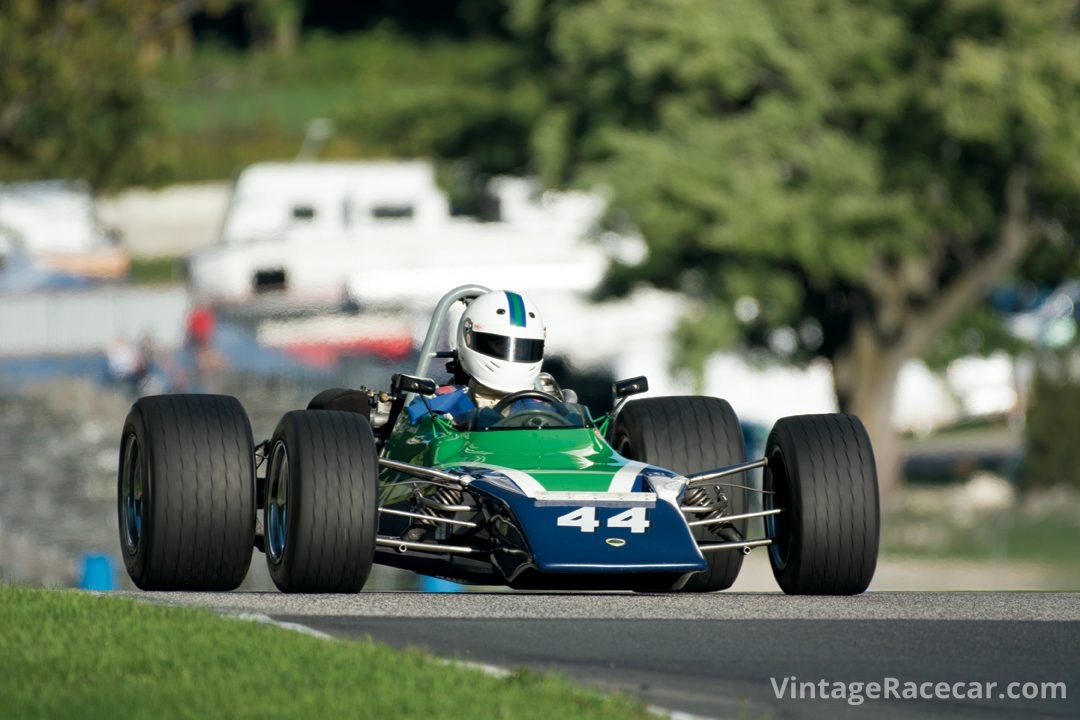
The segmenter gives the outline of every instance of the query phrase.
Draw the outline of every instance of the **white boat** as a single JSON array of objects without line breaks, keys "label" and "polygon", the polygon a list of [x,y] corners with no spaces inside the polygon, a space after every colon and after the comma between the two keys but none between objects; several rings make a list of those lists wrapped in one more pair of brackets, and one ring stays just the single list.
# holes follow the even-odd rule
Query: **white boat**
[{"label": "white boat", "polygon": [[117,236],[103,227],[98,218],[94,199],[87,186],[81,183],[55,180],[0,184],[0,290],[25,291],[103,280],[117,280],[126,276],[130,264],[127,255],[119,246]]}]

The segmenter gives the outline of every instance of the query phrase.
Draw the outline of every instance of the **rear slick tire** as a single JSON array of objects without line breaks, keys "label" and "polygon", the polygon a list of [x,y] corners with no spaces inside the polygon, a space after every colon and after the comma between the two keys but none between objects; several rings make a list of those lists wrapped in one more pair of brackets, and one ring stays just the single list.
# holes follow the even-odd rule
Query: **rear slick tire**
[{"label": "rear slick tire", "polygon": [[840,414],[790,416],[777,421],[765,445],[768,464],[763,473],[765,509],[782,508],[782,513],[765,518],[766,533],[774,542],[769,548],[770,565],[783,592],[794,595],[850,595],[864,592],[871,582],[876,566],[879,542],[879,518],[878,485],[873,452],[867,432],[857,416]]},{"label": "rear slick tire", "polygon": [[319,393],[308,403],[307,410],[329,410],[353,412],[359,413],[370,420],[370,406],[367,394],[358,390],[339,388],[330,388]]},{"label": "rear slick tire", "polygon": [[[624,457],[658,466],[684,475],[745,462],[746,451],[742,431],[736,414],[728,402],[717,398],[696,396],[642,398],[628,402],[617,415],[613,435],[613,447]],[[679,590],[685,592],[712,592],[727,589],[735,582],[742,566],[742,551],[728,550],[704,553],[708,566],[706,570],[693,574]],[[728,500],[728,515],[747,513],[748,501],[746,489],[731,485],[745,485],[747,481],[745,472],[724,479],[718,486]],[[705,527],[692,528],[693,537],[700,542],[722,540]],[[746,532],[746,520],[731,523],[741,538]],[[711,490],[710,498],[715,499],[716,490]]]},{"label": "rear slick tire", "polygon": [[242,406],[234,397],[197,394],[140,397],[131,407],[123,427],[118,470],[118,514],[121,551],[127,572],[137,587],[144,590],[225,591],[239,587],[248,571],[254,546],[255,518],[255,489],[253,444],[250,423]]},{"label": "rear slick tire", "polygon": [[378,459],[371,427],[365,417],[355,412],[320,410],[291,411],[282,417],[271,440],[264,515],[265,549],[269,574],[280,591],[291,593],[349,593],[361,591],[373,565],[377,525],[377,505]]}]

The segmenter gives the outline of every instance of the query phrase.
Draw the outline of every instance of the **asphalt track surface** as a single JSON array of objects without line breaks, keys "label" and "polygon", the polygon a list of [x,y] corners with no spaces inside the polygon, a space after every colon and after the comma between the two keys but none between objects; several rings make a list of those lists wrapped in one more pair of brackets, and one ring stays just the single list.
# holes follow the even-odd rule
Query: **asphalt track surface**
[{"label": "asphalt track surface", "polygon": [[[1080,718],[1080,593],[869,593],[855,597],[827,598],[791,597],[770,593],[683,595],[492,593],[449,594],[401,593],[302,596],[273,593],[129,593],[156,602],[209,607],[225,613],[265,615],[282,622],[295,623],[341,638],[368,638],[391,646],[423,648],[443,657],[505,668],[526,667],[560,673],[581,682],[632,693],[661,708],[707,718],[1019,718]],[[964,699],[868,699],[857,705],[840,699],[777,698],[773,685],[793,676],[802,688],[825,681],[831,694],[835,683],[879,682],[917,683],[924,693],[935,696],[938,683],[981,683],[983,698],[974,698],[971,684],[963,686]],[[1014,694],[1024,692],[1023,683],[1065,683],[1065,699],[1011,699],[1003,696],[1012,682]],[[984,683],[998,683],[987,693]]]}]

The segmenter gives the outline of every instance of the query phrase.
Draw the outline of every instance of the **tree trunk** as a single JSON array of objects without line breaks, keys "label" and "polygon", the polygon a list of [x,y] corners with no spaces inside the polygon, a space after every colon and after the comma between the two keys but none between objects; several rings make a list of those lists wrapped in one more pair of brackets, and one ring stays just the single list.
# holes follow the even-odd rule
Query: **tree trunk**
[{"label": "tree trunk", "polygon": [[903,461],[903,445],[891,422],[894,405],[894,395],[902,367],[908,359],[900,346],[884,345],[869,322],[856,322],[851,344],[834,357],[833,374],[839,409],[860,417],[866,427],[874,450],[882,502],[886,507],[895,500],[902,479]]},{"label": "tree trunk", "polygon": [[274,31],[274,49],[279,53],[285,55],[290,55],[294,53],[298,45],[299,33],[299,19],[296,17],[279,17],[275,18]]},{"label": "tree trunk", "polygon": [[298,47],[303,11],[302,4],[297,0],[263,0],[253,6],[255,25],[255,32],[261,44],[283,55],[291,55]]},{"label": "tree trunk", "polygon": [[1029,191],[1030,173],[1025,165],[1017,165],[1010,171],[1003,200],[1004,211],[996,243],[930,298],[921,309],[914,309],[908,301],[909,289],[904,287],[903,278],[878,272],[871,286],[877,292],[877,314],[873,317],[856,318],[853,322],[851,342],[833,356],[834,381],[840,410],[858,415],[865,424],[874,449],[883,506],[887,507],[895,501],[902,477],[903,445],[891,423],[894,399],[901,370],[906,362],[921,355],[934,337],[977,303],[988,288],[1019,263],[1032,244],[1034,235],[1029,210]]}]

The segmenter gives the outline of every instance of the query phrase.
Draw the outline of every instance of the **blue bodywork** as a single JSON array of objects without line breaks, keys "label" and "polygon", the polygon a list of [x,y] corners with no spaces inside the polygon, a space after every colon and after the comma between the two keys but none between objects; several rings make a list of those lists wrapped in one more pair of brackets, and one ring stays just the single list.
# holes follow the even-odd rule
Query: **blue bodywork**
[{"label": "blue bodywork", "polygon": [[[707,568],[707,563],[679,507],[687,480],[669,470],[626,459],[614,451],[595,427],[460,431],[427,415],[392,442],[390,458],[417,466],[435,468],[462,478],[466,494],[475,501],[478,513],[455,516],[476,523],[477,529],[441,526],[437,539],[452,544],[484,547],[483,554],[428,563],[383,551],[382,562],[423,572],[488,584],[508,584],[515,587],[606,588],[637,587],[644,578],[662,578],[661,585],[677,585],[680,578]],[[381,506],[414,512],[419,510],[414,482],[391,468],[383,471],[380,495]],[[388,536],[399,536],[413,525],[399,517],[384,517],[382,532]]]},{"label": "blue bodywork", "polygon": [[[542,500],[527,496],[496,470],[491,470],[483,477],[472,482],[470,487],[496,499],[503,509],[494,516],[493,530],[501,540],[493,550],[493,560],[510,582],[524,569],[532,568],[545,573],[695,572],[706,569],[706,563],[681,513],[668,502],[657,498],[651,489],[638,491],[643,499],[635,501],[566,499]],[[650,526],[643,532],[636,533],[626,527],[609,527],[610,520],[630,508],[640,508]],[[599,527],[587,532],[575,526],[559,526],[558,519],[584,507],[590,507]]]}]

